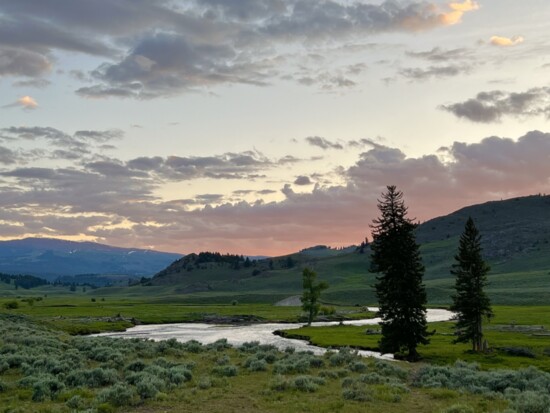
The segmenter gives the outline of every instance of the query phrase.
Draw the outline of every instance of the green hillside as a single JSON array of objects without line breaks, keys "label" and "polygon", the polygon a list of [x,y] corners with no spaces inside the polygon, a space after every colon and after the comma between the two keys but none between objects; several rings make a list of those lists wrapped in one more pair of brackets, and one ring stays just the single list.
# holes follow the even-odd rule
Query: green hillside
[{"label": "green hillside", "polygon": [[[550,302],[550,196],[529,196],[467,207],[446,216],[427,221],[419,226],[417,234],[426,268],[425,282],[430,305],[449,304],[454,282],[449,272],[462,230],[468,216],[472,216],[483,236],[484,255],[492,267],[488,291],[494,303],[507,304],[541,304]],[[227,303],[234,299],[240,302],[276,302],[289,296],[301,293],[301,271],[306,266],[314,269],[322,280],[328,281],[330,287],[322,296],[327,303],[355,305],[373,304],[377,302],[372,287],[376,277],[369,272],[370,252],[367,247],[363,255],[353,248],[338,250],[318,246],[292,255],[249,262],[214,259],[210,260],[192,255],[177,261],[141,286],[128,289],[124,294],[148,294],[162,297],[176,294],[188,302],[212,302]]]}]

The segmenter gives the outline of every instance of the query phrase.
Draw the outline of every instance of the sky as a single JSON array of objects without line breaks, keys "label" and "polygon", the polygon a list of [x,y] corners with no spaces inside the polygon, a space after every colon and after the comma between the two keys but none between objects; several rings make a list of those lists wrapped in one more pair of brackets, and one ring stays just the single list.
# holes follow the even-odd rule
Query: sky
[{"label": "sky", "polygon": [[421,222],[476,203],[550,192],[550,8],[549,0],[186,0],[0,0],[0,239],[43,237],[95,241],[112,245],[185,253],[204,251],[276,256],[320,244],[338,247],[357,244],[370,234],[369,224],[378,216],[377,201],[389,184],[403,191],[410,217]]}]

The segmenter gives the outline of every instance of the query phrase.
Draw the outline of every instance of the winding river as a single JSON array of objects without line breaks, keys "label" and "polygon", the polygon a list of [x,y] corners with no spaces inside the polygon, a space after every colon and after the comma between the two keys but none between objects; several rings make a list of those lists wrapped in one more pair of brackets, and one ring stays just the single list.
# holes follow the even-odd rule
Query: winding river
[{"label": "winding river", "polygon": [[[246,342],[257,341],[263,344],[273,345],[282,350],[288,347],[293,347],[298,351],[311,351],[317,354],[323,354],[326,349],[312,345],[302,340],[284,338],[272,333],[277,330],[289,330],[303,327],[303,323],[266,323],[246,325],[217,325],[198,323],[178,323],[174,324],[142,325],[128,329],[124,332],[98,334],[100,336],[126,338],[139,338],[157,340],[165,340],[174,338],[182,342],[196,340],[207,345],[225,337],[231,345],[238,346]],[[452,318],[453,312],[441,309],[428,309],[427,316],[428,322],[447,321]],[[379,318],[346,321],[342,324],[360,326],[375,325],[379,323]],[[369,356],[389,360],[393,359],[393,355],[361,350],[359,353],[364,356]],[[339,322],[316,322],[311,326],[334,326],[340,324]],[[377,308],[369,308],[370,311],[377,311]]]}]

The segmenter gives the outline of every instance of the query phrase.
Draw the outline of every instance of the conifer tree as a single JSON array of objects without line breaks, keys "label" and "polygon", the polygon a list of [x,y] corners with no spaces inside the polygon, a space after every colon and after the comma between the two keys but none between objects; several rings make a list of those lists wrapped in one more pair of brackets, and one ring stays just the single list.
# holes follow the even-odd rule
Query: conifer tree
[{"label": "conifer tree", "polygon": [[377,201],[381,216],[373,221],[372,230],[373,240],[370,245],[372,251],[371,271],[379,273],[375,286],[379,304],[378,316],[382,318],[381,325],[382,338],[379,343],[380,350],[385,353],[392,353],[407,352],[407,359],[411,361],[419,360],[417,345],[429,343],[426,316],[426,304],[427,298],[422,279],[424,270],[414,232],[416,225],[411,219],[407,218],[407,209],[403,200],[403,193],[397,190],[395,186],[387,186],[387,192],[382,194],[382,200]]},{"label": "conifer tree", "polygon": [[484,291],[484,287],[488,286],[487,274],[491,269],[482,258],[481,237],[471,217],[467,221],[459,244],[458,253],[455,257],[456,262],[452,267],[451,273],[455,276],[455,287],[456,293],[453,297],[453,304],[450,309],[455,312],[457,321],[455,327],[457,334],[456,342],[471,342],[473,351],[481,351],[483,339],[482,323],[484,319],[490,319],[493,315],[490,300]]},{"label": "conifer tree", "polygon": [[303,293],[301,298],[302,308],[308,315],[308,320],[307,325],[310,326],[314,318],[318,314],[320,307],[319,299],[322,291],[328,288],[328,284],[325,282],[314,283],[318,274],[308,268],[304,268],[303,273]]}]

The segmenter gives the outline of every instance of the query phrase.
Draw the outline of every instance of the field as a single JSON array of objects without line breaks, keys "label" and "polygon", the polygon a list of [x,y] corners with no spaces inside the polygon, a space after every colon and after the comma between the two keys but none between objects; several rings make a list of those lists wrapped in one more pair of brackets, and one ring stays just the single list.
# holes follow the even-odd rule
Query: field
[{"label": "field", "polygon": [[[247,350],[230,348],[222,342],[212,346],[201,346],[196,343],[156,343],[137,340],[79,337],[74,334],[125,329],[136,322],[151,323],[216,320],[297,321],[301,316],[300,308],[236,302],[220,304],[191,303],[176,295],[151,296],[148,301],[134,291],[160,290],[164,287],[135,287],[126,289],[127,294],[114,294],[119,288],[69,292],[65,289],[49,286],[41,290],[19,291],[22,295],[0,298],[0,404],[6,412],[112,412],[119,411],[208,412],[217,411],[284,412],[288,411],[351,412],[367,411],[378,412],[502,412],[511,406],[517,412],[547,412],[548,396],[536,386],[550,386],[550,365],[549,306],[494,306],[495,317],[485,329],[492,351],[482,355],[468,353],[468,345],[452,345],[452,323],[431,324],[436,331],[430,345],[419,348],[425,360],[413,365],[402,362],[386,363],[354,357],[346,347],[376,348],[379,336],[376,327],[356,327],[304,328],[288,332],[307,337],[316,344],[344,349],[319,358],[311,355],[280,352],[264,346],[251,345]],[[362,306],[336,306],[334,318],[371,317]],[[526,392],[526,380],[533,380],[529,388],[536,392]],[[461,359],[472,364],[455,363]]]},{"label": "field", "polygon": [[[238,349],[232,348],[222,340],[207,346],[192,342],[185,343],[79,337],[73,337],[48,329],[20,316],[0,315],[0,404],[5,412],[113,412],[117,411],[158,412],[289,412],[383,412],[452,412],[503,411],[510,406],[521,412],[543,412],[548,398],[542,390],[550,385],[550,375],[533,369],[528,370],[483,372],[472,365],[460,363],[450,367],[438,368],[362,359],[348,350],[329,353],[320,358],[307,353],[282,352],[252,342]],[[502,386],[503,377],[507,384]]]},{"label": "field", "polygon": [[[531,366],[535,366],[550,373],[550,306],[495,306],[494,310],[495,316],[491,322],[485,325],[485,336],[491,349],[487,354],[476,354],[471,352],[468,344],[453,344],[453,322],[432,323],[429,330],[435,330],[430,344],[419,348],[424,363],[443,365],[453,363],[457,360],[464,360],[468,362],[477,362],[483,369],[494,368],[519,368]],[[306,338],[313,344],[324,347],[338,347],[347,346],[372,350],[377,350],[377,344],[380,337],[377,329],[372,327],[338,326],[334,327],[306,327],[296,330],[287,330],[286,334],[289,338],[296,337]]]}]

